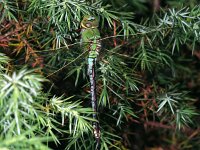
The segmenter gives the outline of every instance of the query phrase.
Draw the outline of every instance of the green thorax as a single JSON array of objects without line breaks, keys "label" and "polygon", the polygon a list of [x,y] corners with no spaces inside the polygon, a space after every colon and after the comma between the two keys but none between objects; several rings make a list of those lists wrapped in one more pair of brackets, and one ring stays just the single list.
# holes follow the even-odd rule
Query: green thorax
[{"label": "green thorax", "polygon": [[96,42],[94,41],[100,39],[100,34],[98,29],[96,28],[85,28],[87,29],[82,29],[82,34],[81,38],[84,45],[87,44],[91,43],[92,42]]}]

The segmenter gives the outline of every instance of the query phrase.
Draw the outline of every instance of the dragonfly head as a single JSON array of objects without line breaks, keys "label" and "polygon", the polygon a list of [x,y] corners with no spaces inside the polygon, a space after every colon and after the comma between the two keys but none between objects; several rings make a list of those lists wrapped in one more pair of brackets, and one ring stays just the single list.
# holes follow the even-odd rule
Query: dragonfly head
[{"label": "dragonfly head", "polygon": [[82,21],[81,22],[81,27],[84,28],[97,28],[99,24],[98,17],[90,15],[85,15]]}]

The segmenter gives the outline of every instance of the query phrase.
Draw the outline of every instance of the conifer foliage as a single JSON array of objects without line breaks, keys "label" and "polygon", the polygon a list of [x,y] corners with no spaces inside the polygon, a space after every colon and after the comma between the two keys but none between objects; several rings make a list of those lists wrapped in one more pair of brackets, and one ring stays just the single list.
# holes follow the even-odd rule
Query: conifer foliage
[{"label": "conifer foliage", "polygon": [[198,96],[200,92],[199,64],[200,54],[200,6],[197,0],[188,1],[184,0],[168,0],[164,1],[156,0],[120,0],[116,1],[112,0],[20,0],[13,1],[7,0],[0,0],[0,133],[0,149],[10,150],[8,149],[25,150],[29,149],[40,150],[52,149],[91,150],[95,149],[95,141],[92,126],[92,110],[90,106],[89,81],[87,77],[87,63],[86,59],[88,52],[82,50],[80,38],[80,23],[84,15],[92,14],[98,17],[100,21],[100,27],[102,48],[97,62],[96,81],[99,110],[98,114],[101,131],[101,150],[112,150],[171,149],[200,149],[199,142],[200,142],[199,107],[200,101]]}]

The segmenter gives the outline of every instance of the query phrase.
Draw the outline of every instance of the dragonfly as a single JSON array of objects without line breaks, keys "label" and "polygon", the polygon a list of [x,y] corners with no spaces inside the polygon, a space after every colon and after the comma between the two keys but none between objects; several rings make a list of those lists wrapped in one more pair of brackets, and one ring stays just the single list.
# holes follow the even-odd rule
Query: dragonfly
[{"label": "dragonfly", "polygon": [[[47,75],[47,77],[51,76],[56,73],[60,71],[81,58],[87,54],[87,74],[89,78],[90,86],[90,91],[91,103],[93,111],[93,112],[92,116],[94,121],[92,123],[93,128],[93,132],[96,142],[96,150],[100,149],[101,135],[100,129],[100,125],[98,119],[98,105],[96,89],[96,62],[97,64],[99,54],[102,47],[101,43],[102,43],[103,40],[110,39],[118,37],[124,37],[124,35],[117,35],[101,38],[100,33],[98,29],[99,25],[99,22],[98,17],[91,15],[85,15],[80,23],[81,29],[81,38],[80,42],[74,43],[70,45],[69,43],[68,47],[70,47],[76,45],[81,45],[81,49],[83,52],[71,61],[63,66],[57,70]],[[106,51],[115,55],[119,55],[120,56],[129,58],[128,56],[119,53],[113,49],[111,52],[111,50],[103,49]],[[123,44],[117,46],[116,49],[120,48]],[[66,47],[61,47],[60,50],[64,48]]]},{"label": "dragonfly", "polygon": [[[95,66],[97,59],[97,57],[101,48],[101,43],[99,39],[101,38],[100,35],[100,31],[99,33],[98,26],[99,22],[97,17],[90,15],[86,15],[81,22],[81,29],[82,27],[81,34],[81,39],[83,46],[84,51],[88,51],[89,52],[87,60],[88,64],[87,74],[88,74],[90,81],[90,91],[92,108],[94,113],[93,114],[93,118],[94,120],[98,120],[97,115],[98,110],[96,109],[98,108],[97,103],[96,87],[96,83],[95,76],[96,76],[95,71]],[[100,131],[99,122],[95,121],[93,121],[93,126],[94,134],[97,144],[96,149],[100,149]]]}]

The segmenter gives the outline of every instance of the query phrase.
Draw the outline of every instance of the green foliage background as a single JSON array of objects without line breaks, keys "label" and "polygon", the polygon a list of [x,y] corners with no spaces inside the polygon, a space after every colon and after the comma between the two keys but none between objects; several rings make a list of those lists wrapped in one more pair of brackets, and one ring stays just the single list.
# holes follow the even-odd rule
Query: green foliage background
[{"label": "green foliage background", "polygon": [[99,17],[102,47],[97,66],[97,91],[99,106],[99,118],[101,129],[101,150],[120,149],[124,150],[159,149],[199,149],[200,136],[199,115],[199,95],[200,80],[199,76],[200,42],[200,6],[198,0],[167,0],[163,1],[157,0],[115,0],[18,0],[14,1],[6,0],[0,0],[0,122],[0,149],[4,150],[13,149],[32,149],[36,150],[55,149],[79,149],[93,150],[95,145],[91,123],[93,120],[91,116],[93,112],[90,105],[89,88],[89,83],[86,73],[87,63],[86,65],[87,52],[83,51],[80,45],[80,22],[84,15],[93,14]]}]

